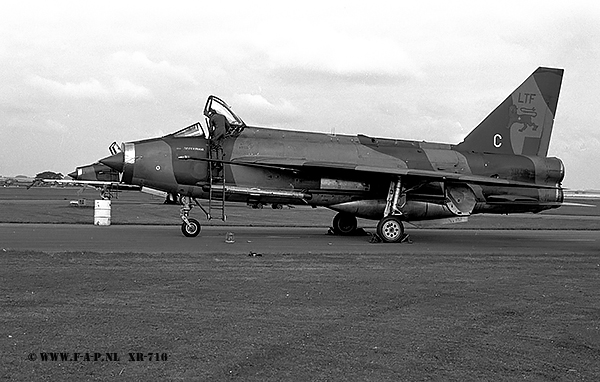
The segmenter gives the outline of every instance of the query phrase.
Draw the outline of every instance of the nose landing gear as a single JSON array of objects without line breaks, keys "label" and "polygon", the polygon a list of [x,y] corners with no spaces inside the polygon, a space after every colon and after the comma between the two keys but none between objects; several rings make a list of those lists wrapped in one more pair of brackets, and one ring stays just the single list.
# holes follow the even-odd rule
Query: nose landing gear
[{"label": "nose landing gear", "polygon": [[[191,197],[182,197],[181,200],[182,206],[180,210],[180,217],[183,222],[181,228],[183,235],[187,237],[197,237],[201,230],[201,226],[198,220],[191,218],[189,218],[189,214],[193,206],[191,203]],[[197,201],[195,202],[202,208]]]},{"label": "nose landing gear", "polygon": [[191,218],[187,218],[187,222],[184,221],[181,226],[182,232],[186,237],[196,237],[200,233],[201,229],[200,223],[195,219]]}]

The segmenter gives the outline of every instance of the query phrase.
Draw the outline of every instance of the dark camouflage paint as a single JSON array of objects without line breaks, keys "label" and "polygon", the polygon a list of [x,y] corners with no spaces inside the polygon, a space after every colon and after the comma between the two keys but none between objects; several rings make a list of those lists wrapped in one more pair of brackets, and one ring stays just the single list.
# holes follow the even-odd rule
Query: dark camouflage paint
[{"label": "dark camouflage paint", "polygon": [[[309,196],[304,200],[282,197],[255,197],[247,193],[229,193],[226,198],[231,201],[300,204],[323,206],[368,218],[381,219],[390,182],[396,177],[376,170],[380,168],[415,169],[477,175],[485,178],[502,179],[555,188],[507,187],[492,185],[468,184],[477,201],[472,213],[537,212],[559,206],[563,199],[560,184],[564,176],[564,168],[559,158],[546,158],[562,76],[561,69],[539,68],[459,144],[454,145],[359,136],[334,135],[253,127],[247,127],[237,136],[227,138],[224,143],[225,162],[229,162],[244,158],[270,158],[283,169],[225,164],[226,185],[249,189],[299,191]],[[129,143],[129,159],[126,149],[123,181],[196,198],[208,198],[207,162],[198,159],[207,159],[209,142],[203,137],[177,137],[171,136]],[[405,220],[432,219],[453,216],[444,205],[446,184],[416,176],[402,176],[402,185],[409,190],[404,211]],[[367,184],[366,189],[322,187],[331,179],[348,184]],[[353,171],[356,166],[371,167],[373,171]],[[293,164],[311,161],[311,168]]]}]

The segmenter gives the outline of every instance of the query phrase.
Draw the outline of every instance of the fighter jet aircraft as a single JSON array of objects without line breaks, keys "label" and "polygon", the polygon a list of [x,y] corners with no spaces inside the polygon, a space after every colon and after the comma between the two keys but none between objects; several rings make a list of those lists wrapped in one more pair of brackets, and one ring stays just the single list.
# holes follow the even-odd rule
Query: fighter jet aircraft
[{"label": "fighter jet aircraft", "polygon": [[458,144],[445,144],[366,136],[334,135],[248,126],[219,98],[210,95],[204,108],[205,124],[199,122],[166,136],[124,143],[121,150],[99,161],[122,173],[122,182],[181,195],[182,233],[188,237],[198,236],[201,224],[190,216],[191,207],[199,206],[210,220],[216,212],[225,221],[225,202],[294,204],[326,207],[338,212],[333,221],[333,232],[342,235],[350,235],[357,230],[357,217],[378,220],[377,235],[385,242],[400,242],[404,236],[404,223],[427,220],[463,221],[471,215],[485,213],[501,214],[531,212],[535,213],[562,205],[564,168],[560,159],[547,156],[563,74],[562,69],[540,67],[530,76]]},{"label": "fighter jet aircraft", "polygon": [[[79,166],[72,172],[68,174],[69,178],[63,179],[37,179],[44,183],[58,183],[70,185],[90,186],[100,191],[100,195],[102,199],[111,199],[116,196],[118,192],[125,190],[141,191],[141,187],[133,185],[126,184],[120,181],[121,175],[119,172],[101,163],[97,162],[92,164],[83,166]],[[120,149],[115,141],[108,147],[112,155],[116,154]]]},{"label": "fighter jet aircraft", "polygon": [[74,184],[84,186],[89,186],[94,188],[100,190],[100,195],[102,199],[111,199],[115,197],[118,192],[126,190],[129,191],[142,191],[140,186],[126,184],[120,181],[121,174],[117,171],[101,163],[97,162],[92,164],[77,167],[76,170],[68,174],[71,179],[59,180],[61,181],[44,179],[44,182],[55,182],[70,184]]}]

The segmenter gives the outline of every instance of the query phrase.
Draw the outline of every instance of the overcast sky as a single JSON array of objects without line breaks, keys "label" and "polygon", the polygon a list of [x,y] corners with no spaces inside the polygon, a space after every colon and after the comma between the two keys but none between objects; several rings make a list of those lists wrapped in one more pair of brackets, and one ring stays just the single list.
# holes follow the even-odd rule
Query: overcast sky
[{"label": "overcast sky", "polygon": [[597,122],[600,105],[600,4],[595,1],[506,1],[489,2],[419,1],[253,1],[165,2],[108,2],[13,1],[4,3],[0,19],[0,176],[31,175],[47,170],[65,173],[109,155],[109,143],[136,140],[166,134],[201,120],[205,100],[211,93],[223,98],[248,125],[316,131],[457,143],[540,65],[566,69],[549,154],[563,159],[567,170],[564,187],[600,189],[600,129]]}]

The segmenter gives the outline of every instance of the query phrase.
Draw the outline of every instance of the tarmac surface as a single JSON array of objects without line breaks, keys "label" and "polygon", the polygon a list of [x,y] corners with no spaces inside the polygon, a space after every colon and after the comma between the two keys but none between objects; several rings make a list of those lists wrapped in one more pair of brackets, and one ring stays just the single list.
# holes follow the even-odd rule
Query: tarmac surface
[{"label": "tarmac surface", "polygon": [[[309,228],[303,227],[222,227],[212,226],[204,227],[197,238],[185,238],[177,226],[129,225],[100,226],[73,224],[16,224],[2,223],[0,227],[0,250],[25,250],[49,252],[70,252],[83,251],[119,253],[166,253],[265,254],[398,254],[402,253],[445,254],[534,254],[600,254],[600,233],[594,230],[498,230],[408,229],[409,238],[408,242],[397,244],[371,243],[370,229],[365,236],[341,237],[327,234],[327,230],[322,227]],[[234,243],[225,243],[226,235],[233,232]]]}]

